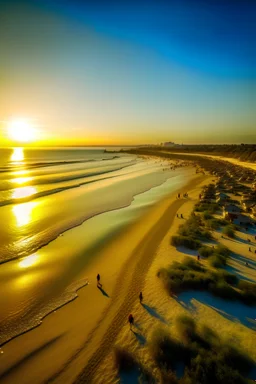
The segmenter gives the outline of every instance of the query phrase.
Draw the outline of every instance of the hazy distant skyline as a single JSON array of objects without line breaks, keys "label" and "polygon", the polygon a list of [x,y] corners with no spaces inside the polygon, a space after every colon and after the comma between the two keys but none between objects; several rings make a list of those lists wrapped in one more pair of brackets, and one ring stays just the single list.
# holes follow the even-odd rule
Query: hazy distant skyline
[{"label": "hazy distant skyline", "polygon": [[256,143],[255,123],[256,119],[256,28],[255,23],[256,1],[201,0],[137,1],[114,1],[48,0],[0,0],[0,146],[15,144],[8,139],[6,130],[7,122],[13,118],[27,118],[36,126],[39,133],[35,145],[105,145],[157,143],[167,141],[190,143]]}]

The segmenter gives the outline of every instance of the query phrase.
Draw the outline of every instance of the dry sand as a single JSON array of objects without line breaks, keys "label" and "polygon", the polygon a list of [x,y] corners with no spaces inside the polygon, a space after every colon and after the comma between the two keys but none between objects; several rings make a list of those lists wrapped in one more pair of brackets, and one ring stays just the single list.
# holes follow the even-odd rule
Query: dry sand
[{"label": "dry sand", "polygon": [[177,152],[175,152],[161,151],[164,153],[168,153],[168,154],[172,153],[177,154],[184,154],[194,156],[198,156],[207,157],[213,159],[226,161],[232,163],[232,164],[240,166],[254,170],[256,170],[256,163],[241,161],[238,159],[221,156],[216,155],[212,155],[196,153]]}]

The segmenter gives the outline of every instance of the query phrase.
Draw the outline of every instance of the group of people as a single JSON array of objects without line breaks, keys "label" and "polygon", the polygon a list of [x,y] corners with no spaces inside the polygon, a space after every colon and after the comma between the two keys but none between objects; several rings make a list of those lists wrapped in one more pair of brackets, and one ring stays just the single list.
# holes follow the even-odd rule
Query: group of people
[{"label": "group of people", "polygon": [[[188,193],[183,193],[183,198],[188,198]],[[178,193],[177,198],[180,199],[181,197],[181,193]]]},{"label": "group of people", "polygon": [[[130,329],[132,330],[132,326],[134,325],[134,318],[132,314],[130,314],[128,318],[128,321],[130,325]],[[142,304],[143,299],[143,295],[141,291],[139,295],[140,304],[141,302]]]},{"label": "group of people", "polygon": [[[134,324],[134,318],[132,314],[130,314],[128,318],[128,321],[130,325],[130,329],[132,329],[132,327]],[[97,286],[98,288],[102,288],[102,285],[100,281],[101,278],[99,273],[96,278],[97,278]],[[143,296],[142,292],[140,292],[139,297],[140,302],[141,304],[143,300]]]}]

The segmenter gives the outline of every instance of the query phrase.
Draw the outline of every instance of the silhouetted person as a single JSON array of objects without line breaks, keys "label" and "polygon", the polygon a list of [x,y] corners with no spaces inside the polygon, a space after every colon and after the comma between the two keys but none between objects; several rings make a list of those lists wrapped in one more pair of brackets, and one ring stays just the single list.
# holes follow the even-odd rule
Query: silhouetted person
[{"label": "silhouetted person", "polygon": [[200,255],[198,255],[197,258],[198,261],[200,261]]},{"label": "silhouetted person", "polygon": [[249,246],[249,252],[251,252],[251,248]]},{"label": "silhouetted person", "polygon": [[180,198],[180,193],[178,193],[178,198]]},{"label": "silhouetted person", "polygon": [[139,295],[140,303],[142,303],[143,299],[143,295],[141,291]]},{"label": "silhouetted person", "polygon": [[132,314],[130,314],[128,318],[128,320],[130,324],[130,329],[132,329],[132,325],[134,324],[134,319]]},{"label": "silhouetted person", "polygon": [[98,287],[102,287],[102,284],[100,282],[100,274],[98,274],[97,277],[97,285]]},{"label": "silhouetted person", "polygon": [[182,214],[180,216],[183,220],[183,214]]}]

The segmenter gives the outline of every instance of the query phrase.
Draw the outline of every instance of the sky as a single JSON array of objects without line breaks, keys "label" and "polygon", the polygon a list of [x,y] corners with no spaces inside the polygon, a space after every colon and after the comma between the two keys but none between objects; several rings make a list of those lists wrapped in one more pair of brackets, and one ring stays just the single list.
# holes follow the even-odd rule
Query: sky
[{"label": "sky", "polygon": [[0,0],[0,146],[16,144],[8,137],[9,122],[25,117],[36,129],[37,139],[30,145],[89,145],[148,144],[169,141],[180,143],[256,143],[256,22],[256,0],[159,0],[137,1],[95,0],[91,1],[73,0]]}]

